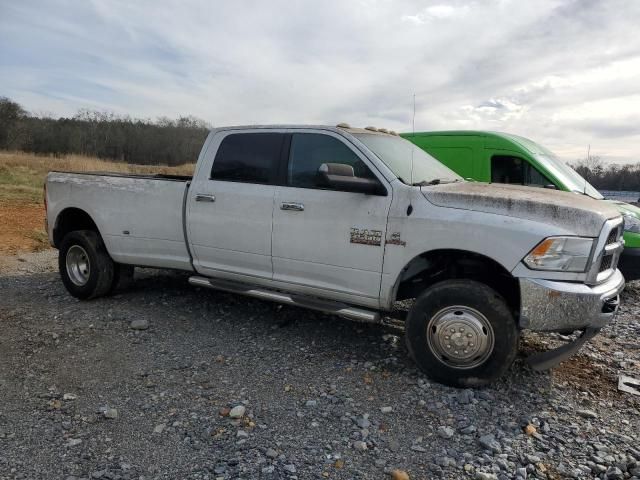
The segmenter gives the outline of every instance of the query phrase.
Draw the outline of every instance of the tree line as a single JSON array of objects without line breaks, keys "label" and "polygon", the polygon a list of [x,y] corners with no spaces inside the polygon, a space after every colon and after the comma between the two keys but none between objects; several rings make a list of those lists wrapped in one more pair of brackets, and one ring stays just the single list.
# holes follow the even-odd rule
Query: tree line
[{"label": "tree line", "polygon": [[[161,164],[171,166],[195,162],[210,127],[206,122],[191,116],[180,117],[174,120],[164,117],[154,120],[133,118],[100,111],[81,110],[71,118],[56,118],[31,115],[19,104],[5,97],[0,97],[0,149],[11,150],[20,150],[33,153],[54,155],[79,154],[136,164]],[[571,165],[598,190],[621,190],[640,191],[640,163],[632,165],[605,164],[599,156],[588,156]]]},{"label": "tree line", "polygon": [[171,166],[195,162],[210,127],[206,122],[191,116],[180,117],[174,120],[164,117],[154,120],[133,118],[100,111],[81,110],[71,118],[58,118],[31,115],[19,104],[5,97],[0,97],[0,149],[17,150],[39,154],[47,154],[57,156],[68,154],[78,154],[135,164],[158,164]]},{"label": "tree line", "polygon": [[579,173],[591,184],[598,190],[627,191],[633,191],[640,192],[640,163],[623,165],[615,164],[605,164],[599,156],[589,156],[571,165]]}]

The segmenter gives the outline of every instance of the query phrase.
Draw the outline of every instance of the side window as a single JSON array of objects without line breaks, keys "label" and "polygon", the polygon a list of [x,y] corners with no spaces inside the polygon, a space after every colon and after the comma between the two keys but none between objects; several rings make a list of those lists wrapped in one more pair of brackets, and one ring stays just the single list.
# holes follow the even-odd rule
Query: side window
[{"label": "side window", "polygon": [[528,163],[528,167],[525,172],[525,184],[527,185],[544,187],[553,183],[545,176],[541,173],[534,167]]},{"label": "side window", "polygon": [[491,163],[491,181],[494,183],[502,183],[544,187],[552,183],[532,165],[520,157],[501,155],[492,156]]},{"label": "side window", "polygon": [[287,181],[289,186],[304,188],[323,188],[318,181],[318,169],[324,163],[338,163],[353,166],[355,176],[374,179],[374,175],[360,158],[346,144],[331,136],[322,134],[300,133],[292,135],[287,174]]},{"label": "side window", "polygon": [[279,160],[285,134],[275,133],[237,133],[228,135],[222,140],[213,163],[211,174],[211,179],[227,181],[263,184],[272,184],[276,181]]},{"label": "side window", "polygon": [[497,155],[492,157],[491,162],[491,181],[494,183],[519,184],[524,184],[524,170],[523,166],[524,162],[521,158],[510,156],[501,156]]}]

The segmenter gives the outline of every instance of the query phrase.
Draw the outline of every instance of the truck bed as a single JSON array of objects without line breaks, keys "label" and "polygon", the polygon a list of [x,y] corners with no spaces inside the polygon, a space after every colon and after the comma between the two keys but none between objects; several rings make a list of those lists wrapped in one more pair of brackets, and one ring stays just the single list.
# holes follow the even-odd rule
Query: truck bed
[{"label": "truck bed", "polygon": [[[172,175],[143,175],[102,172],[50,172],[47,177],[48,218],[54,219],[65,209],[76,208],[88,213],[97,225],[109,253],[115,261],[128,264],[191,270],[191,263],[186,241],[184,222],[184,205],[191,177]],[[56,227],[50,224],[49,228]]]}]

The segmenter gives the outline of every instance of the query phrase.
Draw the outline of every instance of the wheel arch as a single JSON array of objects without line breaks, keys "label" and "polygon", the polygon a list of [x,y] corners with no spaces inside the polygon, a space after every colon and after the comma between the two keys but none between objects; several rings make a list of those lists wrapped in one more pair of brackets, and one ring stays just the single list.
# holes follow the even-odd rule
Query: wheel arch
[{"label": "wheel arch", "polygon": [[467,250],[455,249],[438,249],[418,254],[404,266],[395,282],[391,296],[392,302],[416,297],[425,289],[438,282],[449,279],[467,279],[479,281],[491,287],[504,297],[515,318],[518,319],[520,308],[520,293],[519,282],[505,267],[495,260],[483,254]]},{"label": "wheel arch", "polygon": [[70,232],[78,230],[89,230],[94,231],[102,238],[99,228],[89,213],[80,208],[74,207],[67,207],[57,215],[53,230],[53,243],[56,248],[59,248],[63,238]]}]

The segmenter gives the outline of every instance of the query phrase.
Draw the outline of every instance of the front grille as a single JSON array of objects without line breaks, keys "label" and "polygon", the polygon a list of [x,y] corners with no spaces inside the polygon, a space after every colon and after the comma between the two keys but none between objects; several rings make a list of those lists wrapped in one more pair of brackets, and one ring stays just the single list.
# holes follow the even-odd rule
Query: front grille
[{"label": "front grille", "polygon": [[613,275],[616,269],[624,243],[622,239],[623,225],[621,219],[607,221],[597,241],[597,250],[594,254],[593,262],[587,276],[587,282],[597,284],[605,281]]},{"label": "front grille", "polygon": [[[617,267],[613,264],[614,262],[614,253],[607,254],[605,253],[602,258],[598,272],[600,273],[605,271]],[[608,234],[605,246],[614,244],[619,241],[621,233],[621,227],[616,227]]]},{"label": "front grille", "polygon": [[600,272],[607,270],[612,267],[613,257],[613,255],[607,255],[602,258],[602,259],[599,271]]},{"label": "front grille", "polygon": [[609,234],[605,245],[609,245],[614,243],[617,242],[620,234],[620,229],[618,228],[614,228]]}]

